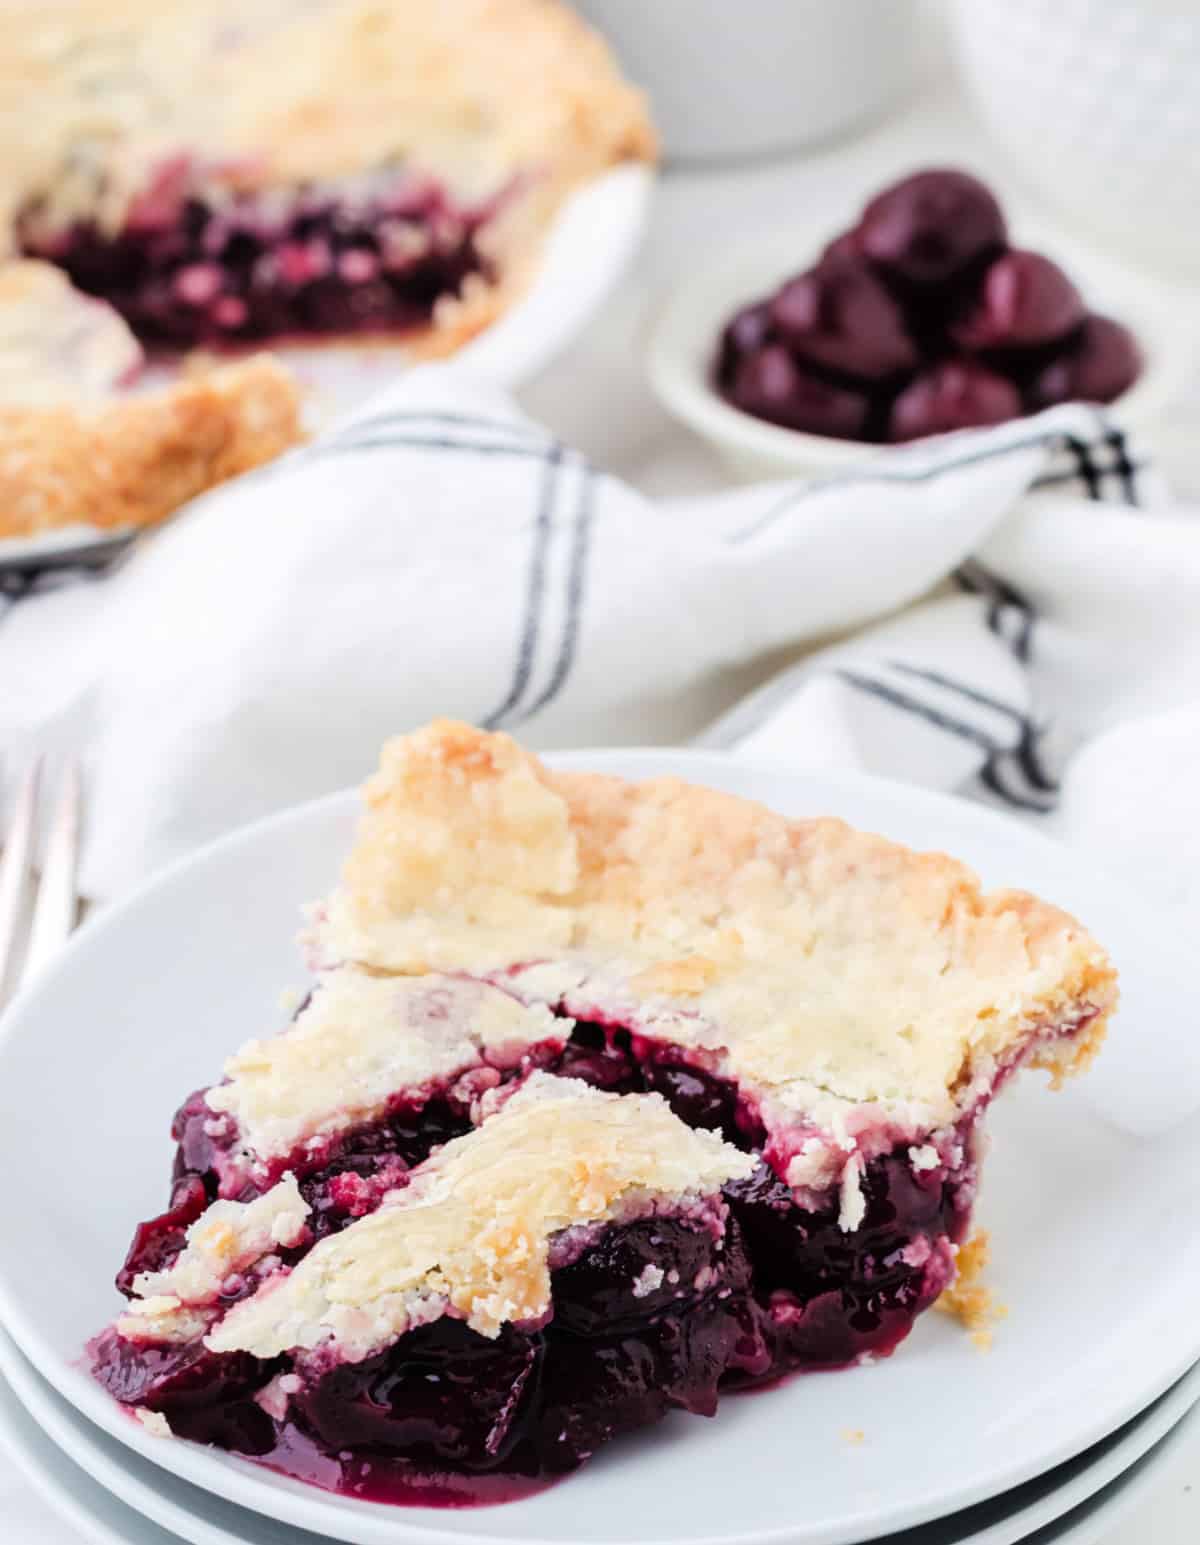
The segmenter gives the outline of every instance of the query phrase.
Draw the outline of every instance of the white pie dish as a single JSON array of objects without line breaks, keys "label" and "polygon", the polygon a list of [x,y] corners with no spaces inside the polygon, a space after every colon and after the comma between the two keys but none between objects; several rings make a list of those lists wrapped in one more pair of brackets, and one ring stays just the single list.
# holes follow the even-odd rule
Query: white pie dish
[{"label": "white pie dish", "polygon": [[[0,1162],[19,1175],[37,1144],[39,1185],[0,1192],[0,1316],[25,1353],[82,1413],[123,1443],[175,1475],[270,1517],[363,1545],[399,1541],[695,1541],[843,1545],[932,1519],[1015,1486],[1090,1446],[1147,1405],[1200,1355],[1191,1302],[1200,1256],[1200,1201],[1187,1181],[1200,1157],[1200,1132],[1186,1118],[1200,1101],[1194,1049],[1174,1031],[1188,995],[1126,904],[1067,852],[978,807],[867,779],[784,773],[701,752],[578,753],[571,763],[634,776],[666,771],[763,799],[791,814],[831,812],[921,847],[949,847],[981,869],[987,882],[1022,882],[1083,914],[1124,968],[1126,1006],[1105,1056],[1086,1082],[1052,1102],[1030,1079],[1000,1104],[992,1126],[999,1140],[980,1217],[996,1241],[995,1284],[1012,1311],[989,1358],[943,1318],[929,1315],[897,1356],[871,1369],[799,1379],[761,1399],[729,1401],[713,1424],[680,1420],[604,1455],[560,1487],[503,1508],[466,1512],[390,1509],[330,1496],[216,1452],[153,1437],[109,1400],[78,1365],[84,1343],[114,1311],[110,1280],[135,1219],[157,1210],[167,1167],[166,1121],[183,1094],[209,1079],[231,1046],[280,1022],[279,986],[303,981],[291,940],[298,903],[326,890],[353,826],[356,798],[344,794],[285,813],[214,845],[88,926],[55,968],[8,1013],[0,1042],[0,1074],[14,1117],[0,1132]],[[1142,1240],[1170,1233],[1170,1266],[1130,1278],[1129,1219]],[[955,1422],[938,1421],[952,1391]],[[71,1271],[63,1272],[63,1239],[70,1239]],[[934,1431],[908,1413],[933,1412]]]},{"label": "white pie dish", "polygon": [[[842,226],[777,232],[744,243],[693,274],[665,302],[654,323],[648,345],[647,364],[650,380],[663,406],[679,421],[710,442],[734,475],[743,479],[834,474],[871,457],[908,452],[935,437],[890,447],[792,430],[760,420],[728,403],[713,386],[712,366],[721,329],[738,309],[771,293],[781,282],[813,264],[828,241],[849,222],[854,205],[849,202]],[[1116,421],[1137,429],[1151,426],[1185,386],[1190,375],[1194,336],[1180,321],[1191,313],[1167,288],[1054,232],[1022,220],[1013,220],[1013,242],[1035,248],[1058,261],[1077,282],[1089,306],[1125,322],[1137,336],[1145,355],[1145,371],[1137,383],[1110,407]]]},{"label": "white pie dish", "polygon": [[[174,1477],[123,1448],[57,1394],[0,1331],[0,1435],[19,1446],[19,1461],[40,1491],[77,1528],[86,1516],[100,1545],[162,1545],[178,1537],[194,1545],[296,1545],[297,1532]],[[1155,1456],[1171,1434],[1195,1428],[1200,1420],[1193,1412],[1200,1393],[1199,1366],[1108,1440],[1062,1467],[970,1510],[936,1521],[939,1545],[1015,1545],[1085,1505],[1102,1510],[1109,1491],[1117,1492],[1126,1474],[1155,1464]],[[910,1535],[881,1538],[878,1545],[914,1545]]]}]

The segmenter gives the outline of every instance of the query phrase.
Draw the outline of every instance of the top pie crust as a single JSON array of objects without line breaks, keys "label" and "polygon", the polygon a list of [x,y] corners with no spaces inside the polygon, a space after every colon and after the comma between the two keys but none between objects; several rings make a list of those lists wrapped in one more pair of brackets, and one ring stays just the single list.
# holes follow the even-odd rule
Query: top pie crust
[{"label": "top pie crust", "polygon": [[608,776],[553,772],[507,737],[442,720],[387,745],[342,882],[314,920],[311,945],[320,963],[351,962],[380,973],[464,972],[498,981],[529,1002],[552,1004],[576,1018],[621,1024],[689,1051],[756,1101],[770,1132],[791,1131],[792,1183],[833,1177],[805,1173],[804,1134],[817,1132],[849,1151],[943,1129],[988,1095],[1003,1068],[1025,1057],[1059,1075],[1086,1061],[1098,1046],[1117,996],[1115,971],[1104,951],[1071,916],[1019,890],[984,893],[968,868],[941,854],[919,854],[831,819],[791,821],[752,802],[666,778],[636,784]]},{"label": "top pie crust", "polygon": [[5,145],[3,223],[34,197],[45,201],[56,224],[84,217],[114,231],[162,171],[186,157],[191,174],[214,190],[245,190],[348,177],[389,163],[436,175],[465,199],[492,195],[519,171],[558,191],[592,177],[612,163],[653,155],[654,139],[640,95],[622,80],[604,43],[565,4],[547,0],[282,0],[17,0],[22,14],[7,28],[0,60],[0,141]]},{"label": "top pie crust", "polygon": [[415,1104],[486,1059],[491,1067],[517,1061],[532,1045],[565,1040],[571,1026],[539,1005],[527,1006],[510,994],[488,984],[436,974],[409,978],[379,977],[356,971],[335,971],[318,982],[308,1003],[285,1034],[249,1042],[225,1064],[226,1080],[206,1093],[209,1109],[234,1117],[244,1158],[250,1162],[286,1158],[301,1144],[311,1144],[377,1118],[398,1094]]}]

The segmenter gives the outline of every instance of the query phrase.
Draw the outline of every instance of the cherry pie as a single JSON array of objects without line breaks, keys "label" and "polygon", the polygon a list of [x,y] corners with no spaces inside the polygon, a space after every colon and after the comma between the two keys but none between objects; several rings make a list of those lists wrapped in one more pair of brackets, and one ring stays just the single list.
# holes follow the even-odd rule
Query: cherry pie
[{"label": "cherry pie", "polygon": [[643,783],[549,770],[507,737],[443,721],[387,745],[341,885],[312,914],[305,938],[316,982],[286,1033],[247,1044],[227,1064],[223,1082],[186,1100],[173,1125],[177,1151],[168,1211],[139,1228],[118,1279],[129,1309],[91,1345],[95,1376],[153,1430],[219,1445],[333,1489],[367,1497],[459,1503],[511,1494],[579,1464],[609,1439],[677,1409],[712,1414],[720,1392],[762,1384],[791,1371],[852,1365],[891,1352],[954,1279],[978,1181],[981,1116],[1020,1066],[1045,1067],[1055,1082],[1091,1059],[1116,1001],[1116,976],[1104,952],[1071,917],[1019,891],[983,894],[968,870],[942,855],[920,855],[832,820],[788,821],[752,803],[666,778]]},{"label": "cherry pie", "polygon": [[142,338],[175,346],[234,344],[286,335],[405,334],[425,353],[445,353],[489,323],[525,284],[544,232],[567,193],[616,163],[653,155],[653,137],[640,96],[622,81],[603,42],[557,0],[171,0],[33,0],[4,43],[1,120],[6,198],[0,217],[16,250],[60,264],[79,287],[112,303]]}]

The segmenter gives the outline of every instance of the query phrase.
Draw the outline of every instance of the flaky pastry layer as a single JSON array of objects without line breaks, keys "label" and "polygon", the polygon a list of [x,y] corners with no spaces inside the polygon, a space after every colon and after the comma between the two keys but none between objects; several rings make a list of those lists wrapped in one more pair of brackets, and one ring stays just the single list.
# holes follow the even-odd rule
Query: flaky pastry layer
[{"label": "flaky pastry layer", "polygon": [[397,1096],[416,1105],[485,1058],[517,1061],[532,1045],[566,1039],[571,1026],[540,1005],[528,1006],[493,985],[446,976],[380,977],[352,970],[331,972],[317,983],[309,1001],[286,1033],[248,1043],[225,1063],[225,1081],[206,1092],[208,1108],[232,1117],[247,1161],[285,1159],[299,1145],[331,1137],[378,1119]]},{"label": "flaky pastry layer", "polygon": [[900,1133],[939,1129],[984,1097],[1010,1062],[1028,1057],[1058,1074],[1086,1061],[1098,1045],[1117,996],[1115,971],[1105,952],[1072,916],[1021,891],[984,892],[969,868],[941,854],[920,854],[832,819],[789,820],[749,801],[668,778],[636,783],[601,775],[553,772],[506,736],[443,720],[387,744],[379,771],[366,787],[366,812],[341,884],[317,916],[312,945],[322,963],[352,962],[378,972],[460,971],[501,981],[528,1001],[548,1003],[577,1018],[619,1024],[684,1048],[757,1101],[768,1123],[832,1131],[851,1148],[860,1129],[886,1120]]}]

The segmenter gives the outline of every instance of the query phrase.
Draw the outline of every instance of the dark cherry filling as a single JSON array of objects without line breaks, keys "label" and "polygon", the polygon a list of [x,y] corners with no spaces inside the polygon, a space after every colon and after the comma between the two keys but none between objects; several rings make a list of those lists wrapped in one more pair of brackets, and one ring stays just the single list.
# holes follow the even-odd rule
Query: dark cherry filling
[{"label": "dark cherry filling", "polygon": [[[862,1178],[866,1209],[861,1224],[848,1234],[839,1226],[836,1200],[818,1213],[798,1206],[792,1192],[763,1161],[749,1180],[730,1182],[724,1194],[740,1227],[753,1269],[753,1298],[764,1316],[757,1321],[770,1349],[770,1367],[750,1373],[731,1371],[725,1383],[735,1385],[772,1379],[787,1371],[849,1364],[865,1353],[881,1355],[891,1352],[946,1284],[946,1264],[933,1242],[963,1240],[968,1220],[966,1205],[959,1202],[957,1185],[939,1169],[916,1175],[904,1151],[873,1159]],[[761,1151],[767,1134],[732,1084],[685,1062],[679,1049],[647,1042],[622,1029],[578,1023],[555,1071],[620,1093],[658,1091],[687,1125],[720,1131],[724,1139],[748,1151]]]},{"label": "dark cherry filling", "polygon": [[892,1154],[871,1162],[862,1180],[867,1212],[858,1227],[848,1234],[839,1227],[837,1206],[813,1213],[797,1206],[791,1192],[764,1163],[748,1180],[732,1182],[725,1190],[754,1265],[754,1297],[767,1311],[766,1333],[772,1356],[771,1378],[788,1370],[844,1366],[866,1354],[887,1355],[907,1335],[917,1314],[929,1306],[947,1284],[945,1257],[937,1249],[937,1240],[961,1238],[967,1218],[955,1205],[954,1189],[942,1179],[914,1175],[906,1157]]},{"label": "dark cherry filling", "polygon": [[254,1456],[266,1455],[275,1444],[274,1426],[268,1414],[253,1400],[276,1367],[244,1353],[214,1355],[197,1341],[179,1345],[136,1343],[124,1339],[111,1329],[104,1332],[90,1346],[94,1375],[115,1398],[129,1406],[152,1409],[166,1415],[175,1434]]},{"label": "dark cherry filling", "polygon": [[[518,1495],[585,1460],[608,1440],[656,1421],[673,1408],[711,1416],[720,1392],[765,1385],[791,1372],[844,1365],[892,1351],[949,1280],[949,1243],[965,1237],[973,1173],[970,1118],[959,1132],[967,1155],[960,1169],[915,1172],[903,1145],[870,1161],[862,1179],[865,1209],[857,1228],[843,1232],[836,1198],[815,1210],[802,1207],[764,1158],[751,1176],[724,1188],[729,1211],[723,1238],[710,1217],[656,1216],[560,1238],[552,1258],[552,1310],[542,1325],[508,1326],[492,1341],[449,1316],[415,1330],[366,1362],[330,1366],[318,1352],[265,1364],[245,1355],[215,1356],[196,1343],[178,1347],[134,1343],[107,1331],[90,1347],[97,1376],[119,1400],[165,1414],[173,1431],[246,1454],[328,1489],[381,1500],[460,1506]],[[538,1047],[513,1076],[534,1062],[614,1093],[658,1091],[686,1124],[717,1131],[745,1151],[763,1152],[767,1133],[733,1084],[687,1062],[684,1052],[613,1026],[578,1023],[566,1045]],[[369,1211],[435,1148],[471,1128],[470,1109],[448,1094],[396,1109],[315,1155],[291,1157],[318,1239]],[[181,1249],[187,1226],[216,1194],[222,1135],[199,1094],[183,1106],[172,1128],[178,1144],[172,1207],[138,1231],[117,1285],[129,1293],[137,1271],[163,1269]],[[253,1399],[279,1372],[294,1373],[298,1386],[287,1400]],[[239,1278],[227,1286],[231,1299],[252,1288]],[[243,1200],[266,1189],[266,1180],[245,1184]]]},{"label": "dark cherry filling", "polygon": [[187,1227],[199,1217],[212,1199],[202,1177],[192,1172],[178,1175],[173,1186],[171,1205],[166,1212],[138,1226],[123,1265],[115,1280],[118,1290],[129,1297],[133,1297],[133,1280],[140,1272],[157,1272],[167,1269],[183,1249]]},{"label": "dark cherry filling", "polygon": [[165,180],[163,188],[136,207],[115,236],[86,221],[64,229],[48,227],[39,206],[28,207],[18,223],[18,238],[24,253],[57,262],[77,286],[110,302],[143,339],[176,347],[233,344],[283,336],[402,331],[426,323],[439,296],[458,294],[468,274],[489,272],[477,246],[477,232],[492,208],[460,209],[437,184],[387,172],[349,184],[233,196],[213,204],[184,178]]},{"label": "dark cherry filling", "polygon": [[[375,1207],[383,1193],[403,1184],[408,1171],[429,1156],[433,1149],[472,1129],[467,1110],[445,1098],[432,1098],[422,1106],[400,1105],[379,1121],[359,1128],[317,1155],[293,1155],[286,1166],[275,1167],[261,1177],[248,1177],[233,1199],[248,1201],[268,1190],[284,1167],[296,1172],[302,1194],[310,1207],[311,1243],[340,1230]],[[177,1112],[171,1131],[177,1146],[172,1175],[172,1202],[169,1210],[139,1226],[115,1283],[119,1291],[132,1298],[134,1279],[143,1272],[159,1272],[169,1267],[184,1247],[187,1226],[218,1196],[220,1150],[232,1140],[212,1137],[213,1115],[199,1090]]]},{"label": "dark cherry filling", "polygon": [[765,1365],[765,1342],[749,1309],[750,1267],[735,1223],[721,1236],[708,1218],[650,1217],[598,1230],[552,1271],[553,1311],[539,1327],[506,1326],[493,1341],[448,1316],[411,1332],[388,1349],[362,1362],[301,1371],[302,1385],[280,1421],[252,1398],[287,1361],[265,1363],[245,1354],[214,1355],[195,1342],[177,1347],[135,1343],[106,1330],[90,1347],[95,1375],[118,1400],[164,1414],[175,1433],[255,1456],[330,1489],[413,1500],[472,1500],[440,1477],[448,1472],[544,1477],[575,1468],[611,1438],[657,1421],[672,1408],[712,1415],[723,1378]]}]

